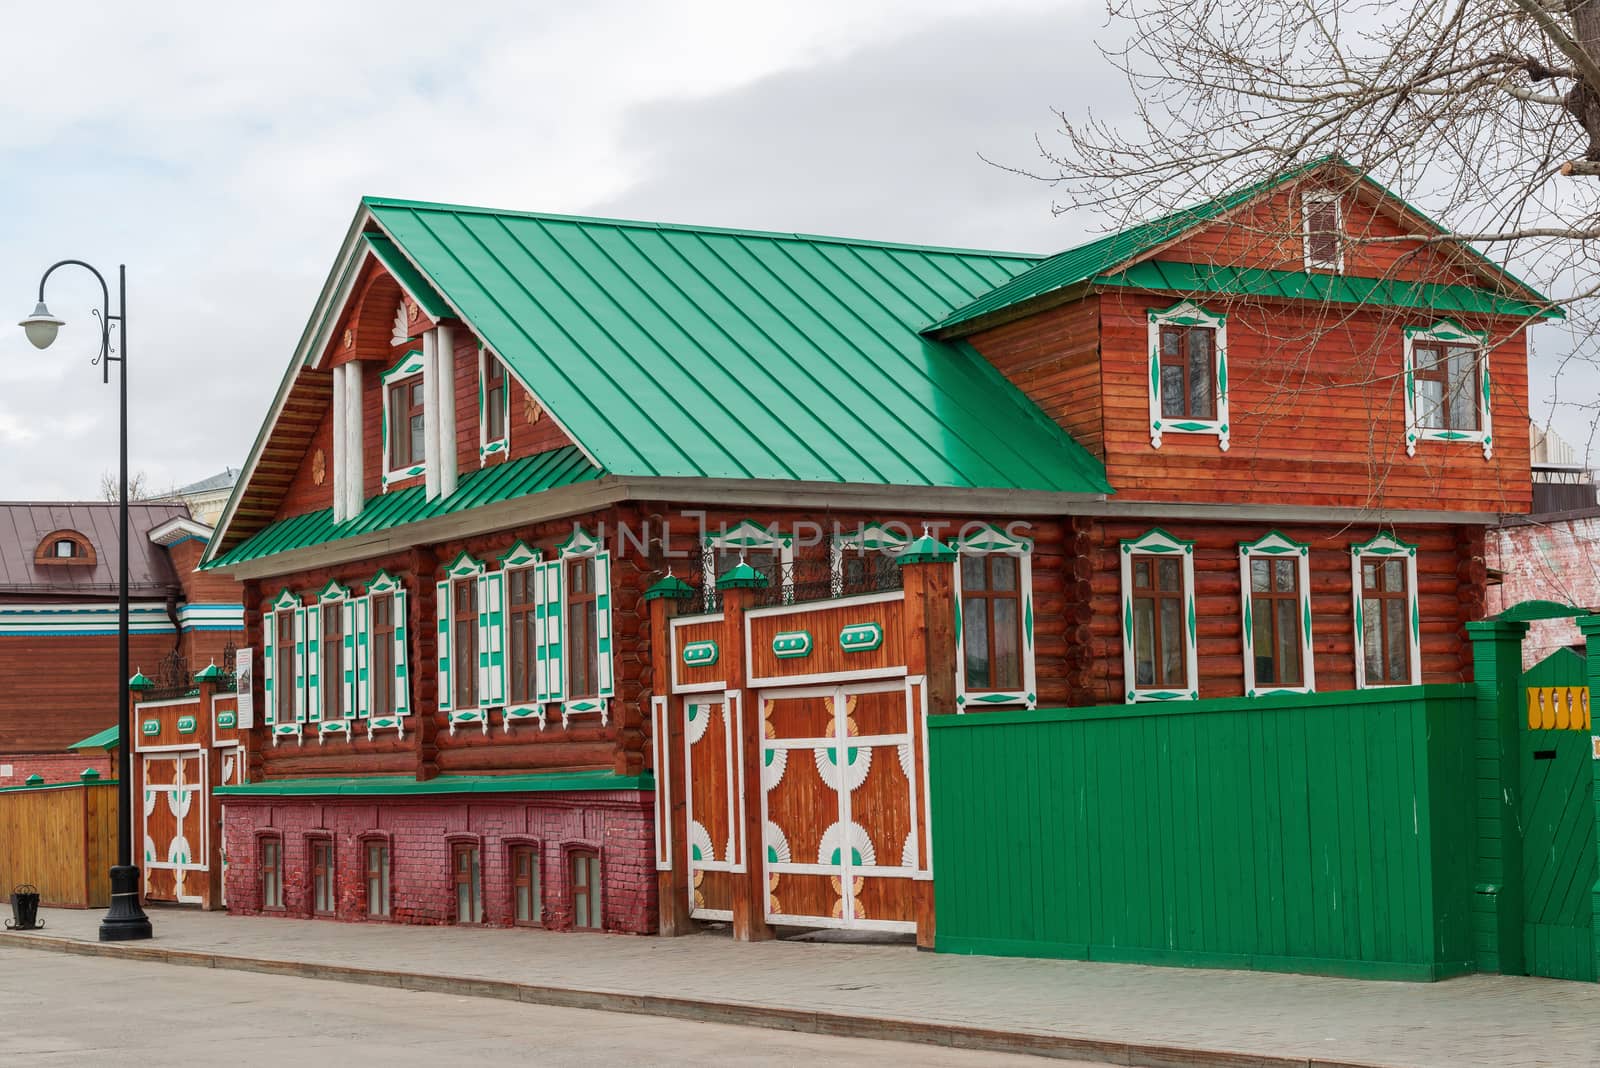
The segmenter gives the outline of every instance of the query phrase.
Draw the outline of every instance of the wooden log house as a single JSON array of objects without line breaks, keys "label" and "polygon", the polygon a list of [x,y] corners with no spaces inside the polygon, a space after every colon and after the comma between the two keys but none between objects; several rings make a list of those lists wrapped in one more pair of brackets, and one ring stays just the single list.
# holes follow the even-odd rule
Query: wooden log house
[{"label": "wooden log house", "polygon": [[244,582],[248,640],[262,669],[252,720],[241,711],[248,782],[223,788],[230,908],[305,916],[680,932],[698,919],[731,921],[739,938],[766,938],[778,925],[931,932],[934,862],[928,851],[925,717],[1004,708],[1188,700],[1467,680],[1472,665],[1463,625],[1483,616],[1485,525],[1529,506],[1525,327],[1553,310],[1544,298],[1342,163],[1322,160],[1293,174],[1049,257],[511,212],[369,198],[360,207],[211,544],[207,566]]}]

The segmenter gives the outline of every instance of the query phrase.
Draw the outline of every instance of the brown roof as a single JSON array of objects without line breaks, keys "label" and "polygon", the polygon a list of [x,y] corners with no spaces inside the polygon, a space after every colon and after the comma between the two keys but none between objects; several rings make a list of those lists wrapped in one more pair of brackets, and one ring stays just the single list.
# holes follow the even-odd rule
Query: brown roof
[{"label": "brown roof", "polygon": [[[118,505],[114,502],[0,502],[0,594],[24,594],[57,599],[90,598],[100,600],[116,596],[118,584]],[[139,598],[181,593],[179,581],[165,549],[149,542],[148,532],[173,518],[189,516],[186,506],[179,502],[152,503],[133,502],[129,507],[130,536],[129,571],[130,595]],[[35,552],[44,537],[60,530],[76,531],[88,540],[97,556],[94,565],[34,565]]]}]

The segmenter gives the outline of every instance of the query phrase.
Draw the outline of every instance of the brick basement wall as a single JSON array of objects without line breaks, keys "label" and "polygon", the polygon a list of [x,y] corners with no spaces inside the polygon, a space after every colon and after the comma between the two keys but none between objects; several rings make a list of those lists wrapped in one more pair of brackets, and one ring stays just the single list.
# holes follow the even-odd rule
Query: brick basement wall
[{"label": "brick basement wall", "polygon": [[[487,926],[513,926],[514,902],[510,852],[515,845],[538,848],[544,928],[571,929],[573,920],[569,850],[596,849],[601,863],[603,929],[610,931],[643,934],[655,932],[657,916],[652,794],[640,790],[492,796],[407,798],[243,798],[224,801],[225,891],[228,910],[236,914],[312,916],[312,841],[331,838],[335,845],[336,920],[450,925],[456,922],[456,899],[450,849],[456,841],[475,841],[480,847],[484,919]],[[389,842],[391,914],[382,918],[368,915],[365,846],[370,839]],[[281,838],[284,909],[263,912],[258,843],[266,834]]]},{"label": "brick basement wall", "polygon": [[111,753],[98,752],[65,754],[53,753],[0,755],[0,787],[24,785],[27,778],[35,774],[41,775],[47,784],[79,781],[81,773],[87,768],[94,768],[104,781],[115,778]]},{"label": "brick basement wall", "polygon": [[[1538,599],[1579,606],[1600,606],[1600,555],[1593,550],[1600,541],[1600,517],[1593,516],[1547,522],[1513,525],[1489,531],[1486,546],[1486,565],[1503,571],[1502,583],[1488,587],[1486,611],[1490,617],[1523,601]],[[1533,621],[1522,647],[1524,668],[1532,666],[1563,646],[1581,645],[1582,638],[1573,619]]]}]

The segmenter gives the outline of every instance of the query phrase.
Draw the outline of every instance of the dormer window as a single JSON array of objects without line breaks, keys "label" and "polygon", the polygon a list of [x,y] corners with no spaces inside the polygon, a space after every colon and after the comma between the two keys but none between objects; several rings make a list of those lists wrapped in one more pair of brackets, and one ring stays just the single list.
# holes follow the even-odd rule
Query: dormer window
[{"label": "dormer window", "polygon": [[424,463],[425,448],[423,380],[420,375],[390,386],[390,412],[392,417],[390,443],[391,466],[397,468]]},{"label": "dormer window", "polygon": [[508,452],[509,394],[506,367],[495,354],[479,344],[479,393],[480,463],[486,463],[490,456]]},{"label": "dormer window", "polygon": [[85,536],[73,530],[59,530],[47,534],[36,547],[34,559],[35,564],[92,566],[96,561],[95,552]]},{"label": "dormer window", "polygon": [[1307,272],[1315,270],[1339,272],[1343,269],[1342,257],[1344,238],[1342,224],[1342,210],[1339,198],[1336,194],[1325,192],[1312,192],[1302,195],[1304,260]]}]

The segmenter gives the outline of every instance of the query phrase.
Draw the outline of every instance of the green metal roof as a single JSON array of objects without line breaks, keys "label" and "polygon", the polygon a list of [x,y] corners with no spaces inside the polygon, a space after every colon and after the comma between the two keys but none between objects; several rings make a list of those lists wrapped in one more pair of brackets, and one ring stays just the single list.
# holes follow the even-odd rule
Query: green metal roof
[{"label": "green metal roof", "polygon": [[66,747],[74,751],[96,749],[110,751],[118,746],[120,738],[120,725],[114,725]]},{"label": "green metal roof", "polygon": [[[1405,206],[1406,210],[1440,233],[1445,231],[1437,222],[1337,156],[1323,156],[1277,175],[1244,186],[1231,192],[1066,250],[1051,257],[1029,271],[984,294],[925,328],[936,333],[1053,292],[1098,278],[1176,238],[1186,230],[1227,214],[1268,189],[1302,178],[1313,170],[1330,166],[1342,168],[1386,198]],[[1493,271],[1527,291],[1526,296],[1545,301],[1544,296],[1465,241],[1459,246]],[[1262,272],[1282,275],[1292,272]],[[1470,287],[1437,287],[1447,289]]]},{"label": "green metal roof", "polygon": [[1408,282],[1386,279],[1207,265],[1149,259],[1112,274],[1095,276],[1094,285],[1195,293],[1212,292],[1424,309],[1437,312],[1499,314],[1546,318],[1563,318],[1561,310],[1501,296],[1472,286]]},{"label": "green metal roof", "polygon": [[919,329],[1032,267],[1037,257],[815,237],[511,212],[370,198],[364,204],[405,255],[606,472],[622,476],[769,480],[1108,493],[1103,466],[970,347],[923,338]]},{"label": "green metal roof", "polygon": [[368,498],[359,517],[336,523],[330,508],[277,521],[205,565],[205,569],[228,566],[292,550],[323,544],[598,478],[601,474],[574,446],[566,447],[461,474],[456,492],[449,497],[427,500],[424,486],[418,485]]},{"label": "green metal roof", "polygon": [[422,782],[408,776],[370,776],[355,778],[309,778],[276,780],[215,788],[215,793],[222,797],[359,795],[364,796],[390,796],[468,793],[557,792],[623,790],[654,790],[654,779],[649,773],[628,776],[609,771],[580,771],[517,775],[443,775]]}]

